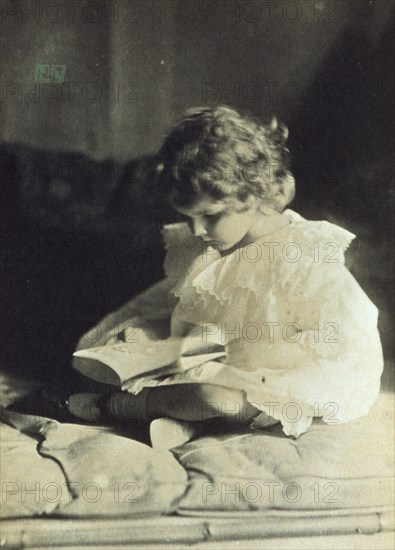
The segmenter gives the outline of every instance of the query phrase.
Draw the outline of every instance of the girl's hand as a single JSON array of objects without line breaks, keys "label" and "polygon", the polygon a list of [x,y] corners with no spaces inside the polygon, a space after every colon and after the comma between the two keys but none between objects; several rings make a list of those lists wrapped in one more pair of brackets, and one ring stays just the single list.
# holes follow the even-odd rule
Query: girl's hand
[{"label": "girl's hand", "polygon": [[138,343],[143,342],[149,342],[154,338],[151,338],[151,331],[149,329],[147,321],[143,316],[135,316],[122,323],[115,323],[111,328],[104,331],[102,326],[99,324],[88,332],[83,335],[77,345],[76,351],[86,349],[114,344],[122,342]]}]

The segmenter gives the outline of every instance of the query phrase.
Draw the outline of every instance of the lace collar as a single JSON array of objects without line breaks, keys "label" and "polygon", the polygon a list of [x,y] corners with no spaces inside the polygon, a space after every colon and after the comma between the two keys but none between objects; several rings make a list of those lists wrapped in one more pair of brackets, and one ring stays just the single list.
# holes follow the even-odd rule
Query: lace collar
[{"label": "lace collar", "polygon": [[213,286],[218,286],[214,277],[225,278],[228,282],[234,275],[239,281],[247,278],[251,282],[251,275],[247,276],[247,272],[262,272],[261,266],[265,264],[267,269],[267,262],[255,262],[254,270],[250,270],[254,259],[249,257],[247,262],[240,262],[240,255],[255,248],[264,249],[265,245],[270,244],[267,240],[269,234],[271,241],[279,240],[283,242],[296,243],[296,245],[305,248],[304,255],[309,255],[314,258],[312,249],[316,243],[321,243],[325,246],[332,245],[338,252],[338,261],[344,262],[344,253],[356,235],[337,225],[326,221],[310,221],[288,208],[283,213],[290,223],[277,229],[270,230],[253,242],[237,248],[227,255],[223,255],[211,246],[206,244],[191,233],[186,223],[171,224],[164,226],[163,232],[167,253],[165,261],[165,271],[167,276],[174,284],[174,293],[179,297],[186,285],[197,286],[202,277],[210,279]]}]

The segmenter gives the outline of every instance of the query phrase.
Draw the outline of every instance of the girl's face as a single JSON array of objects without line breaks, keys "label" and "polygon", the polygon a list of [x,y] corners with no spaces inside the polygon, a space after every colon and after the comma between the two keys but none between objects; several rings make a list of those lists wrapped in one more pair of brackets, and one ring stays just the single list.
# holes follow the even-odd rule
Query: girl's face
[{"label": "girl's face", "polygon": [[184,215],[188,218],[188,224],[194,235],[222,251],[230,249],[239,243],[245,238],[256,219],[256,211],[254,207],[247,207],[241,211],[236,211],[232,209],[223,201],[214,201],[207,196],[190,207],[176,208],[178,212]]}]

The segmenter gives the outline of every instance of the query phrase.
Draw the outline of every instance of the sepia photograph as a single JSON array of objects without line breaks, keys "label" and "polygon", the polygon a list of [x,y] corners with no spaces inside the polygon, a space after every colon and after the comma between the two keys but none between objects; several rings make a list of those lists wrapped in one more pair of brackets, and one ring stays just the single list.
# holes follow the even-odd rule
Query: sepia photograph
[{"label": "sepia photograph", "polygon": [[394,251],[394,0],[0,0],[1,331],[0,392],[0,548],[12,550],[184,550],[395,550]]}]

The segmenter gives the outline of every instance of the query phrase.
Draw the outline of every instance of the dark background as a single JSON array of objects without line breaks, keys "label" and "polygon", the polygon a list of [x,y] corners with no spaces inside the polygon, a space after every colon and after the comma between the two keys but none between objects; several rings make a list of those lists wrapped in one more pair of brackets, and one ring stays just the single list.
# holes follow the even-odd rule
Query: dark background
[{"label": "dark background", "polygon": [[[393,193],[391,143],[393,128],[393,0],[285,0],[269,1],[153,0],[121,1],[1,0],[1,172],[3,247],[1,260],[3,274],[1,331],[3,368],[8,371],[65,383],[70,379],[70,357],[78,337],[107,313],[162,276],[163,247],[160,236],[161,224],[175,219],[171,210],[152,193],[152,155],[156,152],[167,128],[191,105],[228,103],[266,119],[274,113],[289,126],[293,169],[297,184],[297,195],[292,207],[307,217],[337,222],[358,235],[349,252],[349,268],[380,310],[380,328],[387,364],[383,384],[388,388],[391,380],[393,343],[392,252]],[[34,67],[37,63],[66,65],[65,83],[36,83]]]}]

